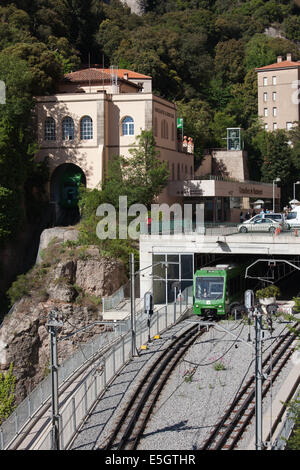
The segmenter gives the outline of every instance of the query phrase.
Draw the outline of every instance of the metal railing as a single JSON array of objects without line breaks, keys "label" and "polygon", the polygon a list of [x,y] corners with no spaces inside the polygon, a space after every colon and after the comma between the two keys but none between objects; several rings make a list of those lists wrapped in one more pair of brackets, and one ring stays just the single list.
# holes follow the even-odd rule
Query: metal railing
[{"label": "metal railing", "polygon": [[[22,431],[28,422],[49,400],[51,396],[51,377],[49,374],[17,407],[7,420],[2,423],[0,430],[0,450],[6,449],[10,444]],[[92,340],[87,343],[80,345],[80,349],[61,364],[58,370],[58,376],[59,386],[62,386],[77,370],[81,368],[84,363],[88,361],[102,348],[115,339],[116,336],[122,333],[122,325],[117,325],[120,331],[102,333],[95,336]]]},{"label": "metal railing", "polygon": [[[98,397],[116,373],[130,358],[131,350],[131,326],[130,315],[121,323],[116,323],[115,331],[98,334],[90,341],[81,345],[79,349],[58,367],[58,378],[59,388],[66,384],[82,366],[101,354],[101,350],[106,351],[101,358],[101,364],[103,364],[103,372],[101,373],[91,371],[84,382],[76,391],[71,401],[62,407],[61,414],[61,448],[65,448],[71,440],[78,427]],[[37,415],[50,400],[52,391],[51,386],[51,378],[49,374],[18,406],[6,421],[2,423],[0,430],[0,450],[8,449],[23,431],[33,417]],[[165,305],[154,312],[151,322],[151,335],[158,334],[166,328],[177,321],[188,305],[192,305],[192,285],[182,292],[182,302]],[[142,310],[136,313],[136,345],[138,349],[148,338],[147,318]],[[51,449],[51,434],[49,430],[46,436],[39,445],[38,449]]]},{"label": "metal railing", "polygon": [[[285,419],[279,432],[275,440],[271,449],[272,450],[284,450],[287,444],[287,442],[291,435],[295,425],[296,413],[292,410],[294,409],[290,409],[287,414]],[[298,386],[298,389],[295,395],[297,400],[299,401],[300,395],[300,389]]]},{"label": "metal railing", "polygon": [[[88,414],[114,377],[131,358],[131,347],[132,341],[130,328],[126,333],[123,334],[114,341],[111,346],[101,357],[101,368],[97,370],[92,370],[85,380],[76,390],[71,399],[60,408],[60,449],[67,449],[70,445],[78,430]],[[154,312],[151,318],[150,327],[150,336],[153,337],[161,333],[176,322],[192,304],[192,285],[182,292],[182,301],[163,306]],[[142,310],[136,315],[136,329],[135,333],[136,347],[138,349],[148,341],[148,334],[147,317]],[[52,448],[52,436],[51,429],[48,429],[47,433],[38,447],[39,450],[47,450]]]},{"label": "metal railing", "polygon": [[[191,220],[177,219],[164,222],[161,221],[157,222],[155,221],[151,222],[151,235],[156,235],[191,234],[196,233],[205,235],[215,235],[219,234],[224,235],[229,235],[234,233],[238,233],[238,228],[236,227],[240,224],[233,222],[205,222],[205,224],[196,224],[196,222]],[[141,225],[141,235],[145,235],[150,234],[150,228],[146,223]]]},{"label": "metal railing", "polygon": [[112,309],[116,308],[118,304],[119,304],[124,300],[125,296],[125,287],[121,286],[115,293],[110,296],[106,297],[102,297],[102,311],[105,312]]}]

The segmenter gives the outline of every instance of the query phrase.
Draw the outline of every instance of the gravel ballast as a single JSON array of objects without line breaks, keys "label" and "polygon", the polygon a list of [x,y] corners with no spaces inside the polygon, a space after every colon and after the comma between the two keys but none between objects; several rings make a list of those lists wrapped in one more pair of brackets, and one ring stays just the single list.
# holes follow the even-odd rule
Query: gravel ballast
[{"label": "gravel ballast", "polygon": [[[162,392],[157,402],[139,445],[138,450],[195,450],[199,449],[234,398],[236,394],[254,372],[255,364],[254,344],[255,336],[254,326],[250,327],[251,343],[247,342],[249,329],[245,321],[226,321],[218,324],[197,339],[175,369]],[[195,316],[181,322],[162,334],[160,339],[152,342],[147,350],[141,351],[139,356],[128,363],[107,390],[73,442],[72,449],[89,450],[103,448],[105,440],[110,434],[117,416],[124,407],[129,394],[144,370],[155,357],[156,353],[166,347],[173,335],[191,326],[191,321],[195,321]],[[270,333],[266,330],[263,346],[263,358],[268,353],[271,344],[282,334],[287,331],[287,324],[276,321],[273,325],[274,331],[270,339]],[[275,394],[294,365],[290,360],[272,387],[272,398]],[[254,436],[255,431],[253,423],[243,437],[239,449],[247,449]],[[264,410],[271,405],[270,393],[264,405]]]}]

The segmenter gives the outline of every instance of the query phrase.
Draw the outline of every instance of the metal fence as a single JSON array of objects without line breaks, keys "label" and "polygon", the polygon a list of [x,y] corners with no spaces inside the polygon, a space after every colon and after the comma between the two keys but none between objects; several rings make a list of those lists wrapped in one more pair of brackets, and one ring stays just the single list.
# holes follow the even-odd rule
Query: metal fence
[{"label": "metal fence", "polygon": [[124,300],[125,296],[125,290],[124,286],[122,286],[112,295],[107,297],[103,297],[102,300],[102,311],[105,312],[109,310],[111,310],[115,308]]},{"label": "metal fence", "polygon": [[[279,432],[278,435],[275,440],[271,449],[272,450],[284,450],[287,444],[287,442],[291,435],[295,425],[296,415],[295,411],[292,409],[290,409],[287,414],[285,419]],[[299,403],[300,395],[300,389],[298,386],[298,390],[295,395],[296,397],[296,401],[297,399]]]},{"label": "metal fence", "polygon": [[[90,362],[95,357],[100,357],[96,364],[90,365],[90,372],[82,384],[78,387],[70,400],[62,405],[60,409],[60,444],[62,449],[67,447],[88,412],[94,405],[99,396],[105,389],[116,373],[131,358],[131,321],[129,316],[125,321],[119,324],[117,322],[115,332],[109,332],[95,336],[90,342],[82,345],[78,351],[60,365],[58,371],[58,381],[60,389],[66,382],[71,380],[73,375],[86,363]],[[41,382],[16,409],[12,414],[2,425],[0,429],[0,450],[8,449],[25,428],[33,417],[51,400],[51,375]],[[150,332],[151,336],[161,333],[165,329],[174,324],[192,302],[192,285],[183,291],[181,302],[165,305],[156,310],[151,319]],[[148,336],[147,317],[142,310],[136,313],[136,348],[147,342]],[[36,449],[52,449],[51,430],[49,425]]]},{"label": "metal fence", "polygon": [[[0,450],[6,449],[10,444],[22,431],[30,419],[48,402],[51,395],[51,377],[49,374],[18,406],[5,422],[2,423],[0,430]],[[115,331],[111,332],[106,332],[95,336],[92,340],[87,343],[80,345],[80,349],[61,364],[58,370],[58,380],[61,387],[67,380],[99,351],[112,341],[123,332],[124,325],[117,325]]]},{"label": "metal fence", "polygon": [[[69,446],[78,429],[84,420],[90,410],[116,374],[131,358],[132,337],[130,329],[114,341],[111,346],[101,357],[101,367],[97,369],[92,369],[88,376],[76,391],[68,402],[61,407],[60,412],[60,448],[65,450]],[[174,324],[192,303],[192,286],[183,291],[183,300],[179,303],[164,305],[153,313],[150,324],[150,336],[153,337],[162,332],[170,326]],[[136,315],[136,324],[135,337],[137,350],[147,342],[149,333],[147,323],[147,317],[142,310]],[[38,447],[39,450],[46,450],[51,449],[52,444],[51,433],[51,429],[48,429],[47,433],[43,440]]]},{"label": "metal fence", "polygon": [[238,233],[238,223],[230,222],[206,222],[203,224],[196,224],[196,222],[188,219],[178,219],[162,222],[164,221],[152,221],[151,226],[144,223],[141,224],[140,231],[141,235],[145,235],[150,234],[150,230],[152,235],[156,235],[191,234],[196,233],[204,235],[229,235],[234,233]]}]

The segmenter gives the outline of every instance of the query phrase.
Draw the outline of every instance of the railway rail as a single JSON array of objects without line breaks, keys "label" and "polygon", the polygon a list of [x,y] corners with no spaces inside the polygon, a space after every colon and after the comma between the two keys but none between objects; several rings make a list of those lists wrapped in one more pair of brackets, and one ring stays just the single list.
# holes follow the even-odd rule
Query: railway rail
[{"label": "railway rail", "polygon": [[156,358],[142,378],[139,383],[125,408],[115,424],[114,430],[104,444],[99,448],[106,450],[135,450],[142,435],[153,408],[159,395],[167,381],[172,371],[180,359],[194,342],[201,335],[206,331],[205,327],[201,327],[197,324],[189,328],[184,332],[177,336],[160,355]]},{"label": "railway rail", "polygon": [[[214,428],[211,434],[198,450],[232,450],[236,448],[244,432],[255,414],[255,376],[253,375],[239,392],[221,419]],[[263,380],[262,397],[265,397],[271,386],[271,382],[267,378],[271,375],[274,382],[285,365],[294,351],[292,345],[296,337],[294,333],[286,332],[275,344],[272,350],[263,361]]]}]

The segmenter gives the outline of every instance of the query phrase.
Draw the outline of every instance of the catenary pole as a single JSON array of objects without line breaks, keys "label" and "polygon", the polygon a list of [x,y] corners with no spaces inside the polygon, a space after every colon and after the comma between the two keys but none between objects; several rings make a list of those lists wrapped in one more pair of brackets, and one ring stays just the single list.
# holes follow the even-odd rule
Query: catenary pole
[{"label": "catenary pole", "polygon": [[255,378],[256,376],[255,385],[255,400],[256,432],[256,450],[262,450],[262,315],[256,307],[255,312]]},{"label": "catenary pole", "polygon": [[58,321],[58,312],[55,310],[53,310],[49,313],[48,322],[47,324],[50,337],[50,347],[51,369],[51,376],[52,406],[52,450],[60,450],[59,427],[59,412],[58,389],[58,372],[57,349],[57,330],[64,324]]},{"label": "catenary pole", "polygon": [[134,268],[134,255],[132,252],[130,255],[130,288],[131,310],[131,354],[133,357],[136,353],[136,344],[135,325],[135,278],[134,280],[135,275]]}]

